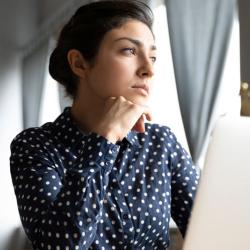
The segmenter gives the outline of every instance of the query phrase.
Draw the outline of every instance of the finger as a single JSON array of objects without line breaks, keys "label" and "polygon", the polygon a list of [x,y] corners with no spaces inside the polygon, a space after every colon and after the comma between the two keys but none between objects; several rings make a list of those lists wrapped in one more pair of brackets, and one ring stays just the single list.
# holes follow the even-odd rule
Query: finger
[{"label": "finger", "polygon": [[153,119],[152,112],[147,112],[149,113],[144,113],[145,117],[148,121],[152,121]]},{"label": "finger", "polygon": [[144,131],[145,133],[145,122],[144,115],[142,115],[138,121],[139,127],[139,131],[143,133]]},{"label": "finger", "polygon": [[144,116],[142,115],[138,120],[132,129],[133,130],[141,133],[145,132]]},{"label": "finger", "polygon": [[152,113],[149,107],[148,106],[144,106],[145,109],[144,110],[143,114],[145,117],[144,118],[149,121],[152,121],[153,118]]}]

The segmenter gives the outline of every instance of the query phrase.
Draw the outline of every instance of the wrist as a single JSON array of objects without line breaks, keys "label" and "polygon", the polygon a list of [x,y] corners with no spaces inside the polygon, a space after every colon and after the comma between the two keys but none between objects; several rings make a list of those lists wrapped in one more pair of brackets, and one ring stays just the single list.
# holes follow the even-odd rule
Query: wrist
[{"label": "wrist", "polygon": [[106,139],[110,142],[114,144],[116,144],[116,142],[120,139],[119,136],[118,136],[114,133],[114,129],[108,129],[106,128],[105,130],[100,128],[97,128],[92,131],[97,134],[98,134]]}]

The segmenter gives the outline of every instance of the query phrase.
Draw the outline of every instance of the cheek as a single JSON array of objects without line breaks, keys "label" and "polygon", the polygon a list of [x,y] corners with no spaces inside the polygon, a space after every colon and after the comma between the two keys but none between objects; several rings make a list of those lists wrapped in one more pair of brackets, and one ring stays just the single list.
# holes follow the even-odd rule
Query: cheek
[{"label": "cheek", "polygon": [[124,59],[114,59],[109,61],[108,61],[105,66],[106,68],[106,72],[109,72],[109,74],[112,74],[116,76],[117,77],[124,77],[127,75],[132,73],[133,66],[133,62],[132,60]]},{"label": "cheek", "polygon": [[122,62],[117,60],[113,60],[109,62],[107,61],[106,65],[103,65],[102,69],[98,72],[97,73],[100,82],[101,81],[102,81],[107,89],[117,91],[124,89],[122,88],[127,88],[132,82],[133,77],[133,73],[134,73],[131,66],[132,65],[127,62]]}]

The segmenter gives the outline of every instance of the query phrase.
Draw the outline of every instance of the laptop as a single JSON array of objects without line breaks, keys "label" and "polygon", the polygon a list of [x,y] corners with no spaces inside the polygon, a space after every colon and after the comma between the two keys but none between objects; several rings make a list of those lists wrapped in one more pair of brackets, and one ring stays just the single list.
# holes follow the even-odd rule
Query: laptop
[{"label": "laptop", "polygon": [[186,236],[184,241],[183,250],[250,250],[250,117],[237,117],[233,116],[229,117],[225,116],[219,119],[212,134],[201,176],[201,178],[191,216]]}]

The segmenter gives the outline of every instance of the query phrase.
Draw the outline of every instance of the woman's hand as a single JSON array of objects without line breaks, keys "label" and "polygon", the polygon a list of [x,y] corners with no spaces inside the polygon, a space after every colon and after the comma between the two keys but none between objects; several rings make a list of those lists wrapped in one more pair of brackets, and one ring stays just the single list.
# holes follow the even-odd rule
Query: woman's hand
[{"label": "woman's hand", "polygon": [[138,105],[126,99],[122,96],[118,97],[110,97],[106,102],[104,106],[103,115],[100,119],[97,126],[92,131],[104,137],[111,142],[114,143],[123,139],[131,129],[140,132],[145,132],[144,118],[151,122],[152,116],[148,107],[146,106]]}]

